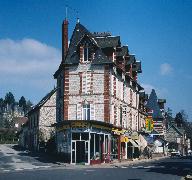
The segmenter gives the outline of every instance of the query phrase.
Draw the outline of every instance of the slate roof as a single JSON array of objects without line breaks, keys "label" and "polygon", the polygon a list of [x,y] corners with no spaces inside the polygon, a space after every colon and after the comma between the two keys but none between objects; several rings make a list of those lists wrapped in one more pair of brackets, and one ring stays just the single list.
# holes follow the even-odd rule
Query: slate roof
[{"label": "slate roof", "polygon": [[135,55],[130,55],[130,57],[126,64],[127,65],[129,65],[135,62],[136,62]]},{"label": "slate roof", "polygon": [[114,47],[121,46],[120,40],[120,36],[108,36],[106,37],[96,37],[95,39],[97,42],[100,48],[101,46],[101,48]]},{"label": "slate roof", "polygon": [[142,73],[141,65],[141,61],[137,61],[136,64],[136,69],[138,73]]},{"label": "slate roof", "polygon": [[[96,47],[97,49],[95,56],[95,60],[93,60],[93,63],[97,64],[106,63],[112,63],[104,54],[101,50],[102,47],[104,47],[118,44],[120,40],[120,37],[106,37],[98,38],[93,36],[84,26],[79,23],[77,23],[73,32],[70,42],[67,54],[64,62],[62,63],[65,64],[69,64],[67,65],[74,64],[78,64],[79,62],[78,46],[81,40],[86,36],[91,40]],[[96,59],[97,58],[99,59]],[[97,61],[99,62],[96,62]]]},{"label": "slate roof", "polygon": [[67,54],[64,62],[62,63],[65,64],[78,64],[79,62],[79,56],[77,52],[77,46],[81,39],[86,35],[88,35],[91,39],[92,37],[92,36],[90,32],[82,25],[79,23],[77,23],[73,32],[72,37],[71,37],[69,46]]},{"label": "slate roof", "polygon": [[121,49],[121,51],[117,52],[117,54],[115,55],[120,56],[124,56],[128,55],[129,50],[128,52],[128,46],[122,46]]},{"label": "slate roof", "polygon": [[140,73],[142,72],[141,66],[141,62],[140,61],[136,61],[133,65],[133,69],[132,70],[137,72]]},{"label": "slate roof", "polygon": [[108,64],[112,64],[112,61],[108,59],[106,55],[103,53],[101,49],[97,49],[95,53],[95,56],[93,60],[92,59],[92,64],[101,64],[102,63],[103,64],[107,63]]},{"label": "slate roof", "polygon": [[155,119],[163,119],[162,113],[161,112],[157,101],[157,97],[156,93],[154,89],[152,89],[152,91],[148,100],[146,106],[149,110],[153,110],[152,118]]},{"label": "slate roof", "polygon": [[41,107],[46,103],[49,98],[50,100],[50,97],[58,90],[56,88],[52,90],[42,98],[39,102],[39,103],[32,107],[32,109],[27,113],[29,114],[33,112],[35,110],[36,110]]},{"label": "slate roof", "polygon": [[171,124],[169,128],[167,130],[168,133],[171,128],[175,129],[175,130],[178,134],[183,135],[184,131],[184,130],[177,127],[173,124]]}]

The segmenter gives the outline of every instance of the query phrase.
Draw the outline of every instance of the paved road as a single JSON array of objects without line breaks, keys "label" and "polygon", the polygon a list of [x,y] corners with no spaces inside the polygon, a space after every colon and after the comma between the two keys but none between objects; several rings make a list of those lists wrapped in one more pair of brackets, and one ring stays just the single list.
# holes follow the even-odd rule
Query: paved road
[{"label": "paved road", "polygon": [[[10,152],[10,147],[7,148],[7,153],[5,153],[6,147],[0,146],[0,180],[20,180],[24,179],[31,180],[53,180],[51,179],[58,180],[107,180],[157,180],[180,180],[182,176],[184,176],[189,173],[192,169],[192,157],[176,158],[168,158],[154,161],[150,162],[142,162],[138,164],[132,165],[131,164],[127,165],[125,164],[116,166],[112,165],[90,166],[60,166],[55,163],[48,160],[47,161],[43,158],[39,160],[36,156],[32,157],[26,154],[23,156],[21,152],[14,151]],[[22,164],[21,168],[19,164]]]}]

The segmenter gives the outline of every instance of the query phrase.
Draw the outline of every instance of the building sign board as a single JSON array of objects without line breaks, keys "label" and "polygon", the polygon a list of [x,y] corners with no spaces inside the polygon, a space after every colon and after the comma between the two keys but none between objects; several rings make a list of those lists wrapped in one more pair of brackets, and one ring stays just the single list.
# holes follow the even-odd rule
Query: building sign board
[{"label": "building sign board", "polygon": [[151,116],[149,116],[145,119],[146,131],[150,131],[149,132],[153,130],[154,124],[154,122]]}]

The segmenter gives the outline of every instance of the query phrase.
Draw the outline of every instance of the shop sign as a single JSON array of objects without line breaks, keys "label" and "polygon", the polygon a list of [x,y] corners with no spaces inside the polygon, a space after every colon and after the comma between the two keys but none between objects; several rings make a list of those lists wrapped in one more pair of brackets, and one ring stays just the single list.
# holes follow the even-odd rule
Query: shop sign
[{"label": "shop sign", "polygon": [[122,129],[124,130],[120,130],[118,129],[112,128],[112,132],[115,134],[120,135],[125,134],[126,130]]},{"label": "shop sign", "polygon": [[121,137],[121,142],[129,142],[129,141],[128,137],[124,136]]},{"label": "shop sign", "polygon": [[69,125],[65,125],[65,126],[57,128],[56,130],[59,132],[60,131],[70,129],[70,126]]},{"label": "shop sign", "polygon": [[146,130],[150,132],[151,131],[152,131],[154,126],[154,122],[151,116],[148,116],[145,120]]},{"label": "shop sign", "polygon": [[107,127],[100,125],[93,124],[92,127],[93,128],[101,129],[111,131],[111,128],[109,127]]},{"label": "shop sign", "polygon": [[139,138],[139,136],[137,132],[133,132],[131,135],[131,139],[136,140],[140,139]]},{"label": "shop sign", "polygon": [[89,127],[89,123],[87,122],[72,122],[71,125],[72,128],[85,128]]}]

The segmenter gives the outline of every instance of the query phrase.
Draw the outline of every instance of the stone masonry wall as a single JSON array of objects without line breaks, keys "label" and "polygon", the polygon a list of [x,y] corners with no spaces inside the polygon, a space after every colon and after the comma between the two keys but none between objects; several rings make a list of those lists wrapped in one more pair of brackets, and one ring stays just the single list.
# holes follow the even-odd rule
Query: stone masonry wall
[{"label": "stone masonry wall", "polygon": [[48,126],[50,126],[55,123],[56,123],[56,91],[45,104],[40,108],[39,125],[39,129],[43,136],[43,138],[45,142],[50,139],[51,135],[51,133],[55,132],[54,131],[54,128],[50,127]]}]

